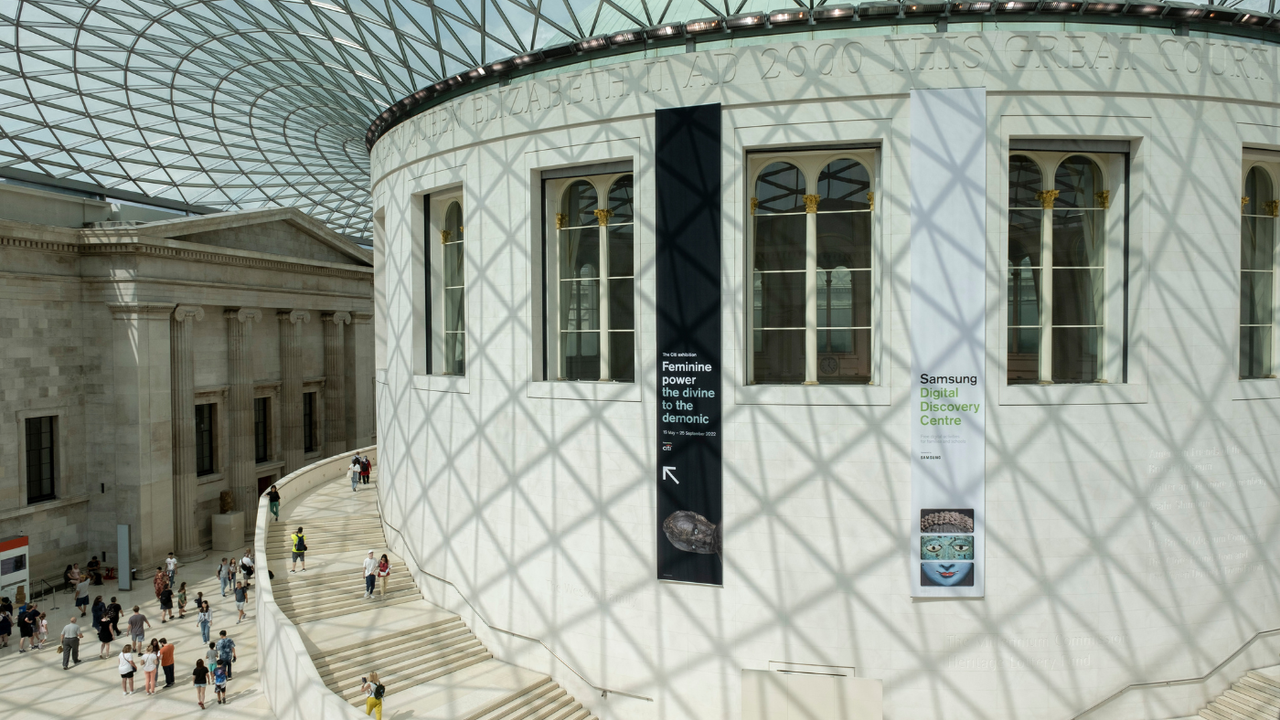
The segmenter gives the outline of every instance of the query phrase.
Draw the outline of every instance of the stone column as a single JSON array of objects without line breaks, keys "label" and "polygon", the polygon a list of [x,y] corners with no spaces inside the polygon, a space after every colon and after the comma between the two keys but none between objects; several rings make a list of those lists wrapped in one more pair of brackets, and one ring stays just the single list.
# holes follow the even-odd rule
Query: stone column
[{"label": "stone column", "polygon": [[348,450],[346,426],[345,355],[344,339],[345,335],[345,326],[351,323],[351,315],[346,312],[322,313],[324,336],[325,408],[326,430],[324,439],[325,456],[332,456]]},{"label": "stone column", "polygon": [[255,462],[253,398],[254,381],[252,343],[252,328],[255,321],[262,320],[261,310],[246,308],[225,310],[227,341],[228,384],[229,388],[227,405],[228,485],[234,497],[234,509],[245,512],[245,538],[251,538],[256,527],[257,493],[256,478],[253,473]]},{"label": "stone column", "polygon": [[281,473],[286,475],[302,467],[304,454],[303,417],[303,380],[301,368],[301,324],[310,322],[310,312],[301,310],[278,312],[281,380],[280,403],[283,456],[284,466]]},{"label": "stone column", "polygon": [[352,449],[365,447],[373,444],[375,423],[375,344],[373,314],[368,312],[353,312],[352,323],[346,334],[348,417],[347,421],[349,444]]},{"label": "stone column", "polygon": [[204,311],[200,306],[181,305],[174,309],[171,322],[170,341],[171,375],[172,457],[175,552],[180,561],[189,562],[203,558],[205,554],[201,546],[199,530],[196,526],[196,473],[193,330],[194,321],[203,319]]},{"label": "stone column", "polygon": [[113,509],[111,523],[130,524],[130,558],[115,558],[121,569],[154,567],[174,546],[174,520],[171,403],[171,373],[170,340],[173,304],[108,303],[112,315],[109,399],[102,429],[111,442],[113,452],[109,462],[111,469],[106,482]]}]

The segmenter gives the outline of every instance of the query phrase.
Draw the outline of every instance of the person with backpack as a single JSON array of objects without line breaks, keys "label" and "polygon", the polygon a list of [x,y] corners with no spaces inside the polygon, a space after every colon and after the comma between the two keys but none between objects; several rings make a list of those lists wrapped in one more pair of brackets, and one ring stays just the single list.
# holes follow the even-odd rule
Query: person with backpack
[{"label": "person with backpack", "polygon": [[348,468],[353,493],[357,491],[357,486],[359,482],[362,465],[359,460],[358,456],[353,456],[350,464]]},{"label": "person with backpack", "polygon": [[118,602],[116,597],[112,595],[111,602],[106,606],[106,610],[112,630],[114,636],[119,637],[121,634],[118,624],[123,614],[123,608]]},{"label": "person with backpack", "polygon": [[360,469],[361,482],[366,485],[369,484],[371,465],[366,455],[365,457],[360,458],[361,470]]},{"label": "person with backpack", "polygon": [[307,547],[303,527],[299,526],[296,531],[291,535],[292,559],[292,567],[290,571],[292,573],[296,572],[297,564],[300,560],[302,563],[302,571],[306,571],[305,564],[305,554]]},{"label": "person with backpack", "polygon": [[241,557],[239,566],[245,587],[250,587],[250,581],[254,574],[255,570],[255,564],[250,550],[246,550],[244,557]]},{"label": "person with backpack", "polygon": [[215,695],[218,704],[226,704],[226,689],[227,683],[230,678],[230,663],[219,660],[214,671],[214,683]]},{"label": "person with backpack", "polygon": [[379,677],[377,671],[371,671],[367,677],[362,679],[361,691],[365,692],[367,697],[366,702],[366,716],[371,715],[376,711],[376,716],[377,720],[382,720],[382,713],[383,699],[385,695],[385,686],[380,683]]}]

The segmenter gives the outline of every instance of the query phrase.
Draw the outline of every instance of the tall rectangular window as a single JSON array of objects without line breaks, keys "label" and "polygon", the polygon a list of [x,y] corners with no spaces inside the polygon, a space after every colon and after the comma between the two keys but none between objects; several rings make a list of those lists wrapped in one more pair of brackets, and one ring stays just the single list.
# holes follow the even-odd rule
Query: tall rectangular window
[{"label": "tall rectangular window", "polygon": [[444,227],[441,236],[443,256],[444,336],[444,359],[443,373],[449,375],[465,375],[466,369],[465,275],[464,270],[464,227],[462,223],[462,208],[460,202],[454,201],[449,204],[445,212]]},{"label": "tall rectangular window", "polygon": [[872,381],[874,163],[874,154],[825,152],[766,157],[752,181],[750,255],[749,378],[754,384],[868,384]]},{"label": "tall rectangular window", "polygon": [[1273,354],[1275,317],[1275,240],[1277,211],[1280,207],[1275,197],[1270,175],[1262,166],[1253,166],[1246,175],[1241,205],[1240,357],[1239,374],[1241,379],[1269,378],[1274,376]]},{"label": "tall rectangular window", "polygon": [[317,392],[306,392],[303,397],[303,416],[304,452],[309,453],[317,449],[315,404]]},{"label": "tall rectangular window", "polygon": [[270,425],[271,421],[270,404],[270,398],[263,397],[254,399],[254,425],[255,463],[262,463],[270,460]]},{"label": "tall rectangular window", "polygon": [[195,407],[196,449],[196,472],[197,476],[209,475],[215,472],[215,404],[202,404]]},{"label": "tall rectangular window", "polygon": [[56,434],[57,416],[47,416],[25,419],[26,448],[27,504],[56,499],[57,460]]},{"label": "tall rectangular window", "polygon": [[1106,217],[1111,199],[1103,169],[1095,157],[1080,154],[1020,152],[1010,155],[1007,290],[1007,383],[1012,384],[1106,383],[1104,355],[1107,273]]},{"label": "tall rectangular window", "polygon": [[564,380],[635,382],[635,252],[633,175],[612,173],[564,179],[549,186],[550,201],[557,210],[554,240],[547,244],[548,266],[552,276],[548,280],[549,304],[555,308],[548,323],[548,342],[554,347],[555,377]]}]

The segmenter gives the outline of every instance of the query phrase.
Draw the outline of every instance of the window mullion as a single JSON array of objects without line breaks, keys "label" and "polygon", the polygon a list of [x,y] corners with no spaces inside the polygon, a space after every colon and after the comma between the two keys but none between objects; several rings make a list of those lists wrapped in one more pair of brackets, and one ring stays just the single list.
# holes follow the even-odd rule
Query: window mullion
[{"label": "window mullion", "polygon": [[804,385],[818,385],[817,332],[818,311],[817,306],[817,225],[816,201],[806,213],[805,294],[805,355],[804,359],[805,375]]},{"label": "window mullion", "polygon": [[1041,235],[1042,239],[1041,258],[1040,337],[1038,367],[1040,384],[1052,384],[1053,288],[1053,207],[1042,208]]},{"label": "window mullion", "polygon": [[[610,325],[609,298],[609,271],[608,227],[606,219],[599,219],[599,284],[598,288],[599,298],[599,329],[600,381],[607,381],[611,380],[609,348],[609,329]],[[607,189],[603,197],[608,198]]]}]

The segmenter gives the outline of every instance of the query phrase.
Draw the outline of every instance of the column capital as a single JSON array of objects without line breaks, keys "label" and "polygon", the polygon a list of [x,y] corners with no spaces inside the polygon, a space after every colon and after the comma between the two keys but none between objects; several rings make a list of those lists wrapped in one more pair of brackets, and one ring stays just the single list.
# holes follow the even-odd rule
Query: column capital
[{"label": "column capital", "polygon": [[261,320],[263,315],[260,309],[248,308],[231,309],[229,308],[224,310],[224,317],[229,320],[234,318],[238,320],[242,323],[246,323]]},{"label": "column capital", "polygon": [[107,303],[113,317],[124,319],[135,318],[142,318],[160,320],[169,318],[175,308],[175,304],[135,303]]},{"label": "column capital", "polygon": [[178,305],[173,311],[173,319],[180,322],[190,319],[197,321],[203,320],[204,314],[204,310],[201,306],[195,305]]},{"label": "column capital", "polygon": [[366,324],[372,322],[373,316],[373,312],[351,312],[351,320],[353,324]]},{"label": "column capital", "polygon": [[321,314],[321,321],[327,323],[331,322],[337,325],[350,324],[352,320],[351,313],[344,311],[338,311],[336,312],[327,312]]},{"label": "column capital", "polygon": [[309,323],[311,319],[311,315],[310,311],[302,310],[283,310],[277,312],[276,316],[279,321],[283,322],[287,321],[294,324],[303,323]]}]

